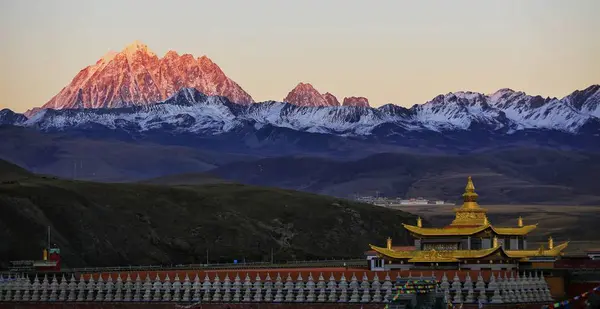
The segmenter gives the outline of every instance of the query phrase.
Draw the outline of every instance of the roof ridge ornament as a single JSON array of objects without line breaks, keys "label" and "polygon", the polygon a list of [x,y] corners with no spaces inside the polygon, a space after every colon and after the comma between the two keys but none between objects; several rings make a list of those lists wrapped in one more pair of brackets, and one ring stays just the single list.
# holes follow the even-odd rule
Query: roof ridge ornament
[{"label": "roof ridge ornament", "polygon": [[471,176],[468,176],[467,183],[466,188],[465,186],[465,191],[462,196],[463,198],[463,204],[461,208],[480,208],[477,202],[478,195],[475,191],[475,189],[472,178]]},{"label": "roof ridge ornament", "polygon": [[478,195],[475,191],[475,187],[471,176],[469,176],[466,183],[465,191],[462,196],[463,198],[463,204],[461,207],[453,209],[456,213],[455,218],[451,224],[453,226],[485,226],[490,225],[489,221],[485,214],[488,211],[477,204]]}]

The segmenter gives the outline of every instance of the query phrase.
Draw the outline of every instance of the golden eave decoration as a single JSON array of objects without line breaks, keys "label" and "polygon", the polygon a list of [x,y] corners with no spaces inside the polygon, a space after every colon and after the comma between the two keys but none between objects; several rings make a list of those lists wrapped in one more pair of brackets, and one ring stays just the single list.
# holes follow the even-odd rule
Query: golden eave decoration
[{"label": "golden eave decoration", "polygon": [[554,257],[559,256],[564,249],[568,246],[568,241],[551,249],[545,249],[541,248],[536,250],[505,250],[500,246],[487,249],[473,250],[451,250],[447,251],[427,250],[396,251],[394,250],[370,245],[371,249],[383,256],[394,259],[399,259],[408,260],[408,262],[457,262],[463,259],[483,259],[488,256],[495,254],[499,252],[509,258],[525,260],[532,257]]},{"label": "golden eave decoration", "polygon": [[474,227],[456,227],[450,226],[446,228],[425,228],[411,225],[403,224],[404,228],[415,234],[425,236],[467,236],[479,233],[488,229],[492,230],[495,234],[503,236],[520,236],[528,234],[537,227],[537,224],[520,227],[494,227],[488,224]]}]

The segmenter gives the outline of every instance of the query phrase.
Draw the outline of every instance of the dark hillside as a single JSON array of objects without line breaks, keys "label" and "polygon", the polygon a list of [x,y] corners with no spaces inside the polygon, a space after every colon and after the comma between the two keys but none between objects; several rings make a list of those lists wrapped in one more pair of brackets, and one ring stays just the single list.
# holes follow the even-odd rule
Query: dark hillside
[{"label": "dark hillside", "polygon": [[230,262],[235,259],[253,261],[269,260],[272,248],[275,260],[359,257],[368,247],[368,243],[384,243],[386,237],[392,236],[397,244],[407,244],[407,237],[400,223],[416,221],[411,214],[314,194],[234,184],[215,184],[192,186],[164,186],[145,184],[111,184],[63,180],[31,175],[25,179],[13,171],[23,171],[15,166],[0,160],[0,175],[6,179],[10,172],[15,175],[14,180],[0,183],[0,240],[0,262],[4,267],[9,260],[40,258],[45,241],[46,226],[52,226],[53,239],[61,248],[65,263],[69,266],[105,266],[114,265],[204,263],[208,249],[210,262]]}]

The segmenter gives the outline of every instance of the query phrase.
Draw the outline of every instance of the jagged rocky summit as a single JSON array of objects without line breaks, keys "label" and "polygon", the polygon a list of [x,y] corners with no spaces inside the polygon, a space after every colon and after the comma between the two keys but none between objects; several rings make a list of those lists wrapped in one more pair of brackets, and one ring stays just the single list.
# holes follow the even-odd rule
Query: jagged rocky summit
[{"label": "jagged rocky summit", "polygon": [[[143,43],[136,41],[119,52],[109,52],[96,62],[80,71],[71,82],[41,108],[63,109],[74,108],[118,108],[132,106],[153,104],[165,100],[183,88],[192,87],[208,95],[218,95],[227,97],[230,101],[240,104],[249,104],[254,103],[253,98],[236,83],[225,75],[219,67],[206,56],[196,58],[189,54],[180,55],[174,51],[168,51],[164,57],[160,58],[155,54]],[[29,112],[33,114],[36,110]]]},{"label": "jagged rocky summit", "polygon": [[349,106],[366,107],[370,107],[368,99],[364,97],[345,97],[343,101],[343,106]]},{"label": "jagged rocky summit", "polygon": [[[336,96],[328,92],[322,94],[314,88],[314,86],[308,83],[299,83],[294,89],[290,91],[283,101],[284,102],[299,106],[309,107],[328,106],[340,106],[340,103]],[[363,97],[344,97],[342,106],[349,106],[370,107],[368,99]]]}]

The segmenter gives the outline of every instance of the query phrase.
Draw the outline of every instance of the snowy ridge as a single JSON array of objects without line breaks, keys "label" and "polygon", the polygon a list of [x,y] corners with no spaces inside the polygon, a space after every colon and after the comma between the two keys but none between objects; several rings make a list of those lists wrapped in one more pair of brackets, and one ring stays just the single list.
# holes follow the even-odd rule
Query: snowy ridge
[{"label": "snowy ridge", "polygon": [[475,123],[483,123],[492,126],[493,129],[501,129],[507,125],[506,117],[500,110],[494,109],[489,106],[484,95],[478,93],[466,92],[459,92],[438,96],[425,104],[414,107],[415,115],[415,119],[428,129],[436,131],[460,129],[465,130]]},{"label": "snowy ridge", "polygon": [[260,128],[269,125],[298,131],[349,136],[353,135],[362,136],[372,134],[373,130],[384,125],[408,131],[419,130],[442,131],[482,129],[507,134],[522,130],[554,130],[576,134],[587,124],[599,124],[600,106],[600,86],[594,85],[584,90],[576,92],[562,99],[531,96],[508,89],[502,89],[490,95],[471,92],[459,92],[440,95],[423,105],[416,105],[409,109],[389,104],[376,108],[349,106],[302,106],[272,101],[247,105],[235,104],[225,97],[205,95],[194,88],[183,88],[163,102],[148,105],[118,108],[43,110],[29,118],[7,111],[0,112],[0,124],[5,123],[34,127],[44,130],[63,130],[99,125],[113,129],[117,128],[142,132],[152,130],[166,130],[174,132],[189,132],[214,135],[249,126]]}]

